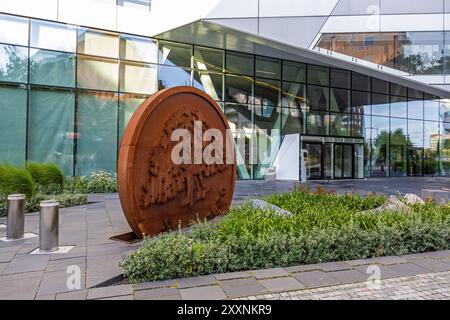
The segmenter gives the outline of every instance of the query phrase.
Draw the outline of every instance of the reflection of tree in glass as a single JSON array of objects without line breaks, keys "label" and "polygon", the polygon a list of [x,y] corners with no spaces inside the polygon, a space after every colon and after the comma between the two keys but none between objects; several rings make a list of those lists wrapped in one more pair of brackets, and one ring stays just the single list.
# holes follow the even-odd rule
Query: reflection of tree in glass
[{"label": "reflection of tree in glass", "polygon": [[0,78],[12,81],[22,82],[26,81],[27,69],[27,58],[24,54],[19,48],[12,46],[2,46],[3,52],[0,52]]},{"label": "reflection of tree in glass", "polygon": [[71,87],[74,85],[75,77],[74,78],[75,70],[75,56],[70,54],[55,52],[50,52],[42,50],[38,50],[31,53],[30,60],[31,82],[35,83],[48,84],[60,86],[67,86]]}]

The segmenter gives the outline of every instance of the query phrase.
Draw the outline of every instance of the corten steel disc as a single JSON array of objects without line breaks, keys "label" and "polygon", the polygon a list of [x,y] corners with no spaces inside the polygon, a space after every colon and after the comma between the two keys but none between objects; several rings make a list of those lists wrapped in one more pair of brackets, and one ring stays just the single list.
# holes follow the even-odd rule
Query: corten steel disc
[{"label": "corten steel disc", "polygon": [[[118,165],[118,180],[120,201],[129,225],[138,237],[157,235],[162,232],[186,226],[197,219],[210,218],[227,211],[231,204],[236,177],[235,155],[233,142],[227,144],[231,152],[231,162],[226,160],[227,143],[223,140],[223,163],[218,162],[207,164],[203,161],[199,164],[194,164],[194,122],[202,121],[201,129],[195,132],[202,133],[209,129],[218,129],[225,140],[229,127],[225,116],[213,99],[203,92],[192,87],[178,87],[160,91],[144,101],[132,116],[121,142]],[[172,139],[172,132],[177,129],[184,129],[191,134],[191,162],[176,164],[171,160],[172,150],[181,140]],[[197,150],[201,148],[205,151],[209,143],[205,138],[206,142],[196,143]]]}]

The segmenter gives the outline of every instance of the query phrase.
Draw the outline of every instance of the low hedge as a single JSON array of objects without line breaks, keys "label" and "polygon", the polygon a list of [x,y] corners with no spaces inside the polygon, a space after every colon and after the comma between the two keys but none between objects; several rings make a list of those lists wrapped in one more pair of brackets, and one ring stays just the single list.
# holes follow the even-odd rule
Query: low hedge
[{"label": "low hedge", "polygon": [[[382,213],[364,213],[360,211],[373,208],[384,202],[385,197],[371,196],[364,198],[356,195],[314,194],[304,191],[295,191],[287,194],[273,196],[269,199],[292,209],[293,217],[280,216],[271,211],[254,209],[249,205],[234,209],[215,224],[201,222],[185,233],[178,232],[161,235],[157,238],[147,238],[142,246],[121,263],[124,274],[132,283],[215,273],[277,267],[333,261],[366,258],[387,255],[395,255],[438,250],[450,249],[450,205],[438,205],[431,203],[421,206],[414,206],[411,213],[386,212]],[[310,205],[301,207],[301,203]]]},{"label": "low hedge", "polygon": [[[64,193],[56,195],[44,195],[37,192],[35,195],[27,199],[26,204],[25,213],[39,212],[39,203],[44,200],[48,200],[53,199],[57,200],[60,204],[60,208],[64,208],[76,206],[85,205],[88,203],[87,195],[85,194]],[[6,197],[0,197],[0,216],[3,216],[7,214],[7,202]]]}]

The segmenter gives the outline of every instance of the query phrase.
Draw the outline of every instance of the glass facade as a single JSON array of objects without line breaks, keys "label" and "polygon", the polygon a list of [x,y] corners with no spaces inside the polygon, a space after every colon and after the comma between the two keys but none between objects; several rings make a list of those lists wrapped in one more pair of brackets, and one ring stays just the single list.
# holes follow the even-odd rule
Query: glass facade
[{"label": "glass facade", "polygon": [[[193,86],[206,92],[218,102],[228,119],[233,136],[238,145],[238,178],[243,179],[263,179],[268,168],[272,167],[285,134],[300,134],[303,141],[317,141],[304,147],[310,151],[308,160],[310,177],[359,178],[368,176],[450,175],[450,101],[350,71],[229,51],[66,25],[4,15],[0,15],[0,117],[0,162],[22,164],[27,160],[54,162],[61,166],[67,175],[88,175],[95,170],[116,171],[117,154],[123,133],[133,113],[142,101],[160,89],[181,85]],[[11,29],[17,34],[12,38]]]},{"label": "glass facade", "polygon": [[339,53],[402,71],[414,75],[441,75],[450,73],[450,36],[448,32],[435,31],[433,32],[397,32],[375,33],[332,33],[323,34],[316,47]]}]

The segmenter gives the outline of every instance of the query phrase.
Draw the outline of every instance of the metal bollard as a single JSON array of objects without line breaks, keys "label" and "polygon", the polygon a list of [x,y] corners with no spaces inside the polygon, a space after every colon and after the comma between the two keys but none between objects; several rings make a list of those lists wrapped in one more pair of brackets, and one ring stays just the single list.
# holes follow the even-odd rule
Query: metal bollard
[{"label": "metal bollard", "polygon": [[59,203],[55,200],[48,200],[40,202],[39,234],[39,251],[50,252],[57,250],[59,246]]},{"label": "metal bollard", "polygon": [[7,224],[7,232],[6,239],[20,239],[24,237],[24,221],[25,215],[24,217],[25,209],[25,194],[14,194],[12,195],[8,195]]}]

